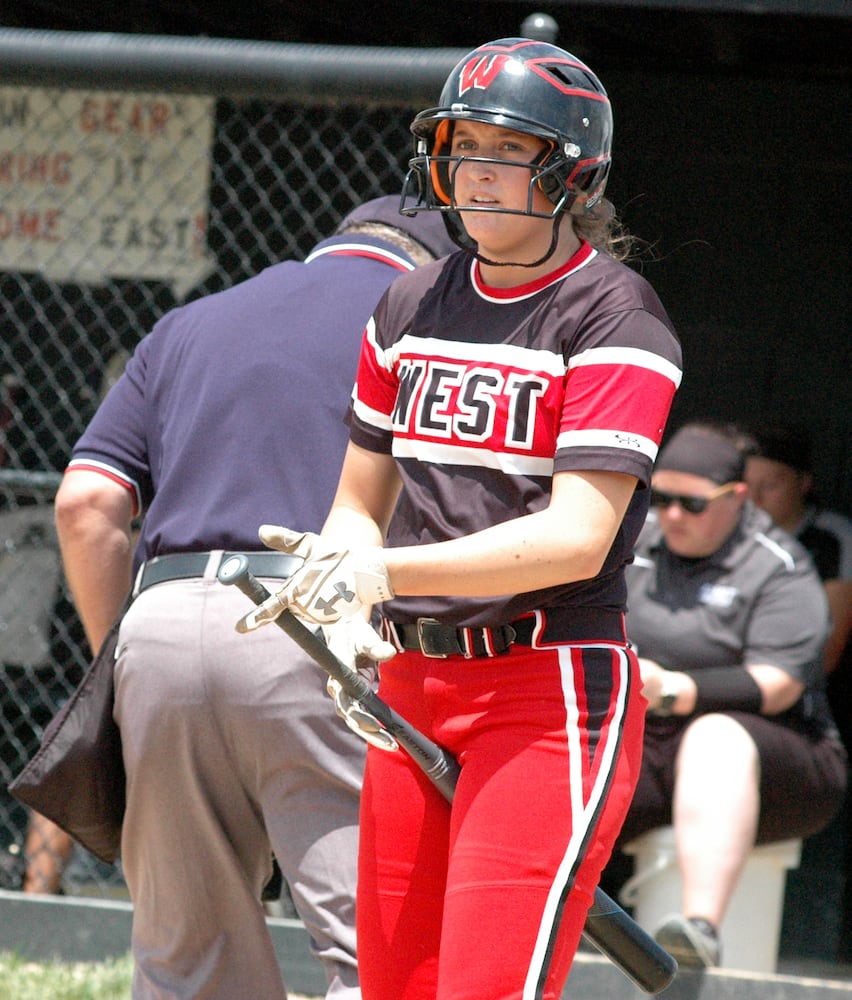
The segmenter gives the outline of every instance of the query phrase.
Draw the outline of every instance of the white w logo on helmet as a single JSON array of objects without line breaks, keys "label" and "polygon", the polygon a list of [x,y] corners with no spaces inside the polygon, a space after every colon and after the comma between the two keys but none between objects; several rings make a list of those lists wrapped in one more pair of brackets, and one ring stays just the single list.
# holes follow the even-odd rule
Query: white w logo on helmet
[{"label": "white w logo on helmet", "polygon": [[474,88],[485,90],[500,73],[506,63],[510,61],[510,57],[504,54],[497,54],[489,57],[485,55],[471,60],[463,67],[459,77],[459,96]]}]

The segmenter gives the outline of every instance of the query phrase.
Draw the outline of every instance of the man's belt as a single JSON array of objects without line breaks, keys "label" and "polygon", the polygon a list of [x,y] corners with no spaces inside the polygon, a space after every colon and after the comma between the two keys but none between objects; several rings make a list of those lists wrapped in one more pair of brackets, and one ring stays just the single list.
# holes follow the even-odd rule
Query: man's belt
[{"label": "man's belt", "polygon": [[[170,581],[203,577],[208,574],[214,577],[222,561],[234,553],[217,551],[170,554],[156,557],[143,564],[138,573],[133,592],[134,596],[154,585]],[[245,553],[251,573],[260,578],[286,579],[304,563],[300,558],[273,551],[266,551]]]}]

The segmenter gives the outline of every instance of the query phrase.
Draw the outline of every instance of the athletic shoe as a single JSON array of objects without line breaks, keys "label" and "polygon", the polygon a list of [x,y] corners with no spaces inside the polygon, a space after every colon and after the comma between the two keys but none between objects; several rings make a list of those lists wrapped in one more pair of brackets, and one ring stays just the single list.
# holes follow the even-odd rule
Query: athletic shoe
[{"label": "athletic shoe", "polygon": [[654,935],[655,940],[684,967],[701,968],[719,966],[721,958],[721,950],[716,929],[707,921],[700,918],[687,918],[676,914],[667,917],[657,929]]}]

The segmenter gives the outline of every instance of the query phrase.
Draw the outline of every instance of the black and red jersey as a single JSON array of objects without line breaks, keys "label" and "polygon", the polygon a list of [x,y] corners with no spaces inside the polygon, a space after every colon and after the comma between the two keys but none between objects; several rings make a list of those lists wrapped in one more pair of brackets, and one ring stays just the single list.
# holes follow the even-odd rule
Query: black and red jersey
[{"label": "black and red jersey", "polygon": [[[366,449],[394,454],[402,478],[403,492],[389,531],[388,545],[424,544],[466,535],[547,506],[554,472],[600,470],[628,473],[646,487],[680,375],[681,351],[671,323],[650,284],[629,268],[584,244],[569,262],[545,277],[520,287],[494,288],[484,283],[478,263],[462,252],[403,276],[387,291],[366,328],[350,413],[352,441]],[[601,573],[595,579],[526,594],[514,594],[509,579],[505,598],[401,597],[384,606],[392,619],[406,623],[424,615],[463,625],[499,625],[534,609],[579,608],[624,609],[623,570],[647,510],[646,490],[639,488]]]}]

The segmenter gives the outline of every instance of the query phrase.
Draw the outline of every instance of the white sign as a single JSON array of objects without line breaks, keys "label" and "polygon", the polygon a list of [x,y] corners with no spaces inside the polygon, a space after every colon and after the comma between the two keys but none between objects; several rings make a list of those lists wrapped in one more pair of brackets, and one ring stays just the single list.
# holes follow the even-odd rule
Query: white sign
[{"label": "white sign", "polygon": [[0,271],[36,272],[56,281],[84,284],[103,284],[110,276],[170,282],[180,299],[216,265],[206,245],[214,106],[213,97],[12,87],[0,87]]}]

